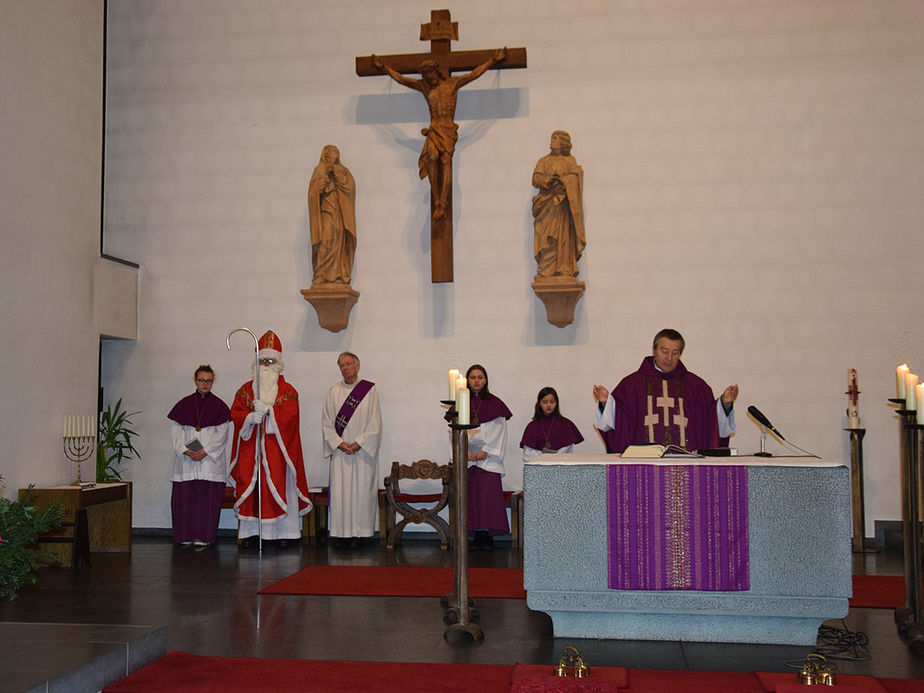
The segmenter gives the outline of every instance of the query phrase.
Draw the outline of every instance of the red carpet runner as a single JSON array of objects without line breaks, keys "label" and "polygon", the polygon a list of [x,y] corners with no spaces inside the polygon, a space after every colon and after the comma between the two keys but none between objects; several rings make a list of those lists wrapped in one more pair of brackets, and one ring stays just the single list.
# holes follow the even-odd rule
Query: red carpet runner
[{"label": "red carpet runner", "polygon": [[[261,594],[440,597],[454,590],[452,569],[437,567],[347,566],[315,565],[307,567],[292,575],[261,590]],[[857,575],[853,576],[853,596],[850,600],[850,607],[883,608],[895,608],[904,604],[904,584],[902,576],[878,576]],[[523,587],[523,571],[519,569],[487,568],[471,568],[469,578],[470,593],[473,598],[526,598]]]},{"label": "red carpet runner", "polygon": [[[397,690],[434,692],[476,691],[480,693],[552,693],[620,691],[627,693],[662,693],[666,691],[689,693],[781,693],[799,690],[795,673],[765,673],[677,671],[591,667],[591,677],[584,679],[554,677],[550,666],[441,664],[201,657],[181,652],[173,652],[102,690],[106,693],[271,693],[283,691],[389,693]],[[838,690],[844,693],[924,693],[924,682],[900,679],[876,679],[871,676],[838,676]]]},{"label": "red carpet runner", "polygon": [[896,608],[905,605],[904,578],[900,575],[853,575],[853,596],[850,600],[850,607],[883,608]]},{"label": "red carpet runner", "polygon": [[[260,591],[261,594],[297,594],[332,595],[434,597],[441,597],[453,591],[453,572],[451,568],[436,567],[346,566],[317,565],[308,567]],[[489,568],[471,568],[469,572],[469,593],[474,598],[516,598],[525,599],[526,594],[523,588],[523,571],[519,569]]]}]

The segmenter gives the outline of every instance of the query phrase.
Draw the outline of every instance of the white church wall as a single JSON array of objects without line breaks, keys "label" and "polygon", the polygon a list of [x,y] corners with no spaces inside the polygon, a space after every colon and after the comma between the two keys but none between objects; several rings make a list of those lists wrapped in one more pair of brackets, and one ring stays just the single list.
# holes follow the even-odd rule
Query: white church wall
[{"label": "white church wall", "polygon": [[[529,68],[489,73],[460,92],[454,176],[455,283],[434,285],[429,280],[428,184],[417,179],[417,161],[427,114],[422,98],[383,77],[356,77],[354,57],[426,50],[416,37],[432,6],[422,1],[314,3],[297,0],[189,3],[110,0],[105,224],[108,252],[142,263],[139,341],[115,346],[106,367],[107,396],[138,410],[143,459],[126,470],[135,485],[135,526],[169,527],[170,445],[165,412],[192,388],[192,370],[209,361],[219,374],[214,392],[228,401],[248,375],[252,346],[238,333],[227,351],[225,337],[237,326],[276,331],[283,342],[286,376],[300,391],[302,438],[312,485],[325,483],[319,427],[321,400],[338,375],[335,356],[346,348],[362,356],[362,375],[378,383],[386,428],[379,460],[383,477],[393,459],[447,458],[450,449],[440,407],[446,370],[480,361],[488,370],[491,387],[515,413],[508,426],[506,487],[522,486],[518,444],[539,388],[550,383],[586,438],[577,451],[602,452],[591,425],[593,383],[611,386],[640,363],[659,327],[674,326],[688,338],[684,362],[717,390],[739,383],[737,449],[746,454],[759,448],[759,428],[745,415],[755,403],[791,441],[826,458],[847,461],[846,370],[858,368],[865,439],[868,534],[874,520],[898,518],[897,426],[886,401],[894,393],[893,367],[903,361],[923,371],[922,328],[913,303],[924,283],[915,268],[921,249],[922,93],[917,87],[924,50],[919,41],[924,9],[916,0],[881,3],[737,1],[582,2],[565,9],[553,2],[468,0],[451,7],[461,35],[455,49],[527,46]],[[556,128],[569,131],[585,175],[587,246],[579,278],[588,284],[571,326],[553,328],[532,291],[531,173]],[[320,328],[314,310],[297,292],[311,283],[305,188],[323,147],[335,143],[356,180],[358,243],[352,287],[361,293],[346,330],[334,334]]]},{"label": "white church wall", "polygon": [[[75,466],[66,462],[62,448],[64,414],[91,416],[96,413],[98,340],[92,320],[93,263],[99,251],[102,149],[103,13],[101,0],[13,2],[4,0],[0,5],[0,185],[0,297],[0,353],[4,398],[0,426],[3,450],[0,468],[8,498],[30,483],[41,485],[69,483],[75,478]],[[93,476],[92,462],[83,466],[84,477]]]}]

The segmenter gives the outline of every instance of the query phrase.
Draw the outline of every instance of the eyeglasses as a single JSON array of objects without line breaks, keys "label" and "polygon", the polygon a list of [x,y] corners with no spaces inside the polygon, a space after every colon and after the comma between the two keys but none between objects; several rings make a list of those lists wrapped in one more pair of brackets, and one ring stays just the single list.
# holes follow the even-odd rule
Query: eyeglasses
[{"label": "eyeglasses", "polygon": [[214,380],[212,379],[205,379],[197,378],[196,381],[197,383],[210,384],[214,382]]},{"label": "eyeglasses", "polygon": [[261,364],[270,365],[277,363],[277,360],[272,358],[264,358],[259,360]]}]

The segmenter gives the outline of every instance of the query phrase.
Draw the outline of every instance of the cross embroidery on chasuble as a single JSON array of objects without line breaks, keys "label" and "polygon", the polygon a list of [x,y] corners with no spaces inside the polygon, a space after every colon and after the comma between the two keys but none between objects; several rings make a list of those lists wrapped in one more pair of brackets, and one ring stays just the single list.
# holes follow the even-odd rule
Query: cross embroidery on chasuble
[{"label": "cross embroidery on chasuble", "polygon": [[[685,414],[684,398],[685,392],[682,379],[671,381],[676,385],[673,397],[669,392],[669,383],[667,379],[659,379],[660,385],[660,394],[656,396],[654,391],[658,380],[648,377],[647,382],[646,415],[643,422],[648,431],[648,443],[659,443],[666,446],[676,444],[684,448],[686,447],[686,430],[688,419]],[[656,427],[661,427],[661,441],[656,440]],[[679,441],[673,441],[675,427],[679,437]]]}]

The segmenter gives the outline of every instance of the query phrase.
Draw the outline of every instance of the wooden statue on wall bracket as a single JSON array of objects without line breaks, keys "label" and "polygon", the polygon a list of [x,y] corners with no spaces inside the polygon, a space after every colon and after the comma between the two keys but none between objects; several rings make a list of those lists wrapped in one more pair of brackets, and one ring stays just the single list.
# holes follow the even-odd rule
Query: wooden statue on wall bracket
[{"label": "wooden statue on wall bracket", "polygon": [[583,170],[571,154],[571,137],[566,131],[557,130],[551,134],[550,153],[537,162],[532,178],[532,185],[540,191],[532,200],[532,213],[534,220],[534,253],[538,268],[531,287],[545,305],[549,323],[560,327],[573,323],[575,306],[585,290],[585,283],[577,280],[578,264],[586,244],[583,208]]},{"label": "wooden statue on wall bracket", "polygon": [[348,325],[350,311],[357,301],[360,293],[351,288],[350,283],[356,245],[355,182],[351,173],[340,161],[340,151],[335,145],[326,145],[322,150],[319,163],[313,171],[308,187],[309,226],[311,235],[313,276],[311,289],[300,290],[303,297],[315,307],[321,327],[337,333]]},{"label": "wooden statue on wall bracket", "polygon": [[[458,40],[458,23],[451,21],[449,10],[432,10],[430,23],[421,25],[420,40],[431,42],[431,52],[427,53],[356,57],[356,72],[358,76],[387,75],[404,86],[422,93],[427,100],[431,119],[429,127],[422,129],[425,140],[418,163],[420,179],[429,178],[431,187],[431,282],[436,283],[453,282],[452,237],[452,159],[458,135],[458,126],[454,121],[458,89],[480,77],[488,69],[526,68],[526,48],[487,50],[451,51],[451,40]],[[450,77],[451,71],[472,70],[458,77]],[[421,79],[409,79],[403,74],[420,73]]]}]

